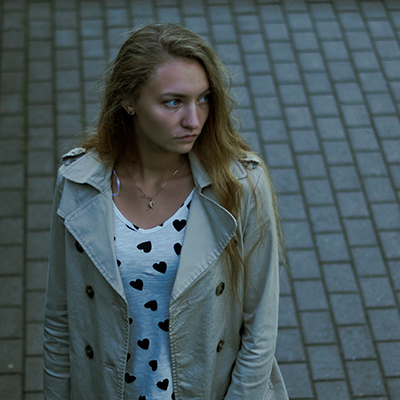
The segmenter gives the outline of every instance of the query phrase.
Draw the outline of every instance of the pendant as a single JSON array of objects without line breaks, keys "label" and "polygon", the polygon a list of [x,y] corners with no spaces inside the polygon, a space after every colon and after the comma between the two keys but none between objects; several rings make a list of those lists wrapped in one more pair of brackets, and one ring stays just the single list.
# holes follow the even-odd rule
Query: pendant
[{"label": "pendant", "polygon": [[148,205],[147,209],[150,210],[148,209],[153,209],[155,204],[153,200],[150,200],[148,204]]}]

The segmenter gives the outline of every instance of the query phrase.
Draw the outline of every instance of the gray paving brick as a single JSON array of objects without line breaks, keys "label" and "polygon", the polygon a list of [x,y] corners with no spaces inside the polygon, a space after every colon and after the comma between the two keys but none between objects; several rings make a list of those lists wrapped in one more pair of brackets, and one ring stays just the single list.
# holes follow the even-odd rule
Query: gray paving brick
[{"label": "gray paving brick", "polygon": [[35,231],[31,232],[28,232],[27,239],[27,246],[26,244],[27,249],[26,251],[28,259],[32,260],[35,259],[46,259],[48,255],[49,232],[42,232]]},{"label": "gray paving brick", "polygon": [[270,171],[272,175],[275,187],[278,193],[298,193],[300,189],[299,188],[299,184],[296,172],[293,168],[280,168],[278,169],[274,169]]},{"label": "gray paving brick", "polygon": [[396,40],[377,40],[375,41],[376,45],[376,49],[378,54],[381,58],[382,59],[387,59],[400,58],[400,48]]},{"label": "gray paving brick", "polygon": [[331,382],[328,381],[324,382],[316,382],[315,384],[317,395],[319,400],[329,400],[333,398],[337,399],[346,400],[350,400],[349,392],[345,381],[333,381]]},{"label": "gray paving brick", "polygon": [[56,65],[57,69],[68,69],[72,68],[75,69],[79,67],[78,52],[76,49],[57,49],[55,52],[55,57]]},{"label": "gray paving brick", "polygon": [[277,4],[273,4],[275,5],[262,5],[260,6],[261,16],[264,22],[282,22],[284,19],[281,5]]},{"label": "gray paving brick", "polygon": [[350,264],[324,264],[323,267],[324,274],[326,285],[327,285],[328,293],[341,292],[357,292],[357,286],[355,278]]},{"label": "gray paving brick", "polygon": [[378,247],[371,247],[353,248],[352,251],[354,260],[357,270],[358,275],[362,276],[366,276],[381,275],[385,273],[385,269],[383,260],[382,255]]},{"label": "gray paving brick", "polygon": [[319,46],[315,35],[314,32],[296,32],[293,36],[294,41],[294,45],[298,52],[299,51],[317,51],[319,48]]},{"label": "gray paving brick", "polygon": [[3,114],[22,114],[23,110],[23,98],[22,94],[3,94],[0,98],[0,113]]},{"label": "gray paving brick", "polygon": [[8,245],[23,244],[23,218],[12,217],[10,218],[4,218],[0,219],[0,245]]},{"label": "gray paving brick", "polygon": [[0,251],[2,255],[0,259],[0,270],[2,274],[22,274],[23,270],[23,251],[22,246],[14,245],[10,245],[0,245]]},{"label": "gray paving brick", "polygon": [[380,229],[400,229],[400,214],[399,205],[395,203],[391,203],[387,204],[373,204],[372,207],[373,214],[376,226]]},{"label": "gray paving brick", "polygon": [[335,14],[331,4],[324,3],[326,4],[312,4],[310,5],[312,16],[317,20],[331,20],[329,21],[335,20]]},{"label": "gray paving brick", "polygon": [[399,313],[397,309],[377,309],[375,310],[369,310],[368,313],[372,328],[374,336],[376,340],[400,340],[400,326]]},{"label": "gray paving brick", "polygon": [[303,278],[320,278],[320,273],[318,268],[318,264],[314,250],[293,250],[289,252],[289,257],[290,269],[292,277],[300,279]]},{"label": "gray paving brick", "polygon": [[392,261],[394,262],[388,262],[388,264],[390,269],[391,277],[392,279],[396,290],[400,290],[400,262]]},{"label": "gray paving brick", "polygon": [[324,39],[342,39],[342,35],[338,24],[336,21],[320,21],[316,22],[316,27],[318,35],[319,38]]},{"label": "gray paving brick", "polygon": [[6,374],[8,375],[0,375],[0,390],[2,394],[3,400],[22,400],[22,382],[21,375],[12,375]]},{"label": "gray paving brick", "polygon": [[289,127],[292,129],[313,128],[313,124],[311,116],[310,111],[307,107],[285,107],[285,112],[288,122]]},{"label": "gray paving brick", "polygon": [[317,137],[314,130],[291,130],[290,133],[295,152],[319,152],[320,149]]},{"label": "gray paving brick", "polygon": [[309,211],[312,223],[313,231],[316,232],[323,232],[340,231],[341,227],[336,209],[335,207],[329,206],[322,207],[310,207]]},{"label": "gray paving brick", "polygon": [[363,30],[365,27],[362,17],[359,13],[352,13],[348,12],[350,13],[340,13],[339,16],[342,25],[344,29],[349,31],[354,30]]},{"label": "gray paving brick", "polygon": [[294,63],[277,63],[274,65],[275,71],[275,77],[277,81],[279,84],[292,83],[299,83],[301,80],[298,69],[297,65]]},{"label": "gray paving brick", "polygon": [[2,37],[3,41],[2,39],[3,48],[5,49],[12,50],[16,49],[21,50],[23,49],[24,41],[24,36],[23,32],[19,31],[9,31],[7,32],[3,32]]},{"label": "gray paving brick", "polygon": [[375,136],[374,131],[370,128],[353,128],[349,129],[351,145],[354,150],[378,150],[378,143]]},{"label": "gray paving brick", "polygon": [[312,390],[311,383],[306,363],[289,363],[287,364],[281,364],[281,369],[285,382],[288,392],[289,398],[312,398],[313,394]]},{"label": "gray paving brick", "polygon": [[25,317],[27,322],[43,322],[43,315],[45,295],[45,291],[26,291],[26,302],[25,306],[26,310],[26,314]]},{"label": "gray paving brick", "polygon": [[306,214],[304,205],[302,197],[299,195],[281,195],[279,200],[280,208],[280,215],[283,220],[301,220],[306,219]]},{"label": "gray paving brick", "polygon": [[400,74],[398,66],[399,62],[398,60],[387,60],[382,62],[385,74],[387,78],[392,80],[396,79],[400,79]]},{"label": "gray paving brick", "polygon": [[297,154],[296,157],[298,164],[299,170],[301,177],[306,178],[322,178],[326,176],[326,170],[322,156],[323,155],[317,154]]},{"label": "gray paving brick", "polygon": [[390,394],[392,399],[394,399],[397,394],[399,393],[400,389],[400,379],[387,379]]},{"label": "gray paving brick", "polygon": [[350,127],[358,126],[369,125],[370,123],[369,115],[367,109],[364,105],[342,105],[341,107],[346,125]]},{"label": "gray paving brick", "polygon": [[25,365],[25,390],[30,391],[43,391],[43,357],[27,357]]},{"label": "gray paving brick", "polygon": [[0,320],[3,322],[0,325],[0,339],[17,338],[21,338],[23,334],[23,316],[21,307],[0,307]]},{"label": "gray paving brick", "polygon": [[352,163],[353,160],[350,149],[348,145],[347,141],[327,141],[323,143],[325,154],[328,164],[345,164]]},{"label": "gray paving brick", "polygon": [[42,355],[43,349],[43,325],[40,323],[29,323],[26,327],[26,333],[25,348],[26,354],[30,356],[37,355],[39,356]]},{"label": "gray paving brick", "polygon": [[400,258],[400,246],[398,245],[400,242],[400,232],[397,231],[379,232],[379,236],[384,250],[385,256],[388,258]]},{"label": "gray paving brick", "polygon": [[398,362],[400,355],[400,342],[393,342],[391,343],[378,343],[378,351],[380,355],[382,362],[385,376],[394,376],[396,377],[400,375],[400,365]]},{"label": "gray paving brick", "polygon": [[334,294],[330,295],[330,299],[332,306],[334,317],[337,324],[344,325],[362,324],[366,323],[360,297],[358,294],[352,294]]},{"label": "gray paving brick", "polygon": [[329,181],[325,179],[317,179],[315,180],[303,180],[303,183],[306,196],[307,203],[310,205],[318,205],[322,204],[325,205],[329,204],[333,204],[333,196],[330,188]]},{"label": "gray paving brick", "polygon": [[345,219],[344,223],[346,230],[348,240],[351,246],[376,245],[376,237],[370,219],[353,219],[349,220]]},{"label": "gray paving brick", "polygon": [[268,144],[265,148],[266,156],[267,154],[268,164],[272,167],[289,167],[293,165],[293,160],[291,152],[289,146],[286,144]]},{"label": "gray paving brick", "polygon": [[348,31],[350,32],[346,32],[346,36],[348,44],[350,49],[355,51],[364,50],[372,50],[373,46],[371,41],[367,32],[363,31]]},{"label": "gray paving brick", "polygon": [[268,59],[266,55],[264,54],[246,54],[245,56],[245,60],[248,73],[250,74],[265,73],[270,72],[270,67]]},{"label": "gray paving brick", "polygon": [[366,18],[373,18],[386,17],[386,13],[383,4],[379,2],[373,2],[371,3],[365,3],[360,5],[361,9],[363,13]]},{"label": "gray paving brick", "polygon": [[355,76],[353,68],[350,62],[346,61],[332,61],[328,62],[328,67],[331,77],[332,78],[334,82],[349,81],[355,81]]},{"label": "gray paving brick", "polygon": [[328,308],[327,303],[323,288],[322,281],[318,280],[311,281],[295,281],[294,284],[295,291],[298,307],[298,309],[302,311],[309,310],[324,310]]},{"label": "gray paving brick", "polygon": [[349,260],[349,257],[343,234],[339,233],[326,233],[316,235],[317,246],[321,260],[325,262],[330,262],[345,261]]},{"label": "gray paving brick", "polygon": [[306,358],[301,338],[299,329],[281,329],[278,336],[277,345],[276,356],[279,362],[294,362],[305,361]]},{"label": "gray paving brick", "polygon": [[381,155],[379,152],[356,152],[356,158],[359,170],[361,175],[368,176],[383,176],[387,174],[387,170],[385,164]]},{"label": "gray paving brick", "polygon": [[1,81],[2,93],[6,94],[20,93],[23,91],[24,87],[24,74],[21,72],[3,72],[1,75]]},{"label": "gray paving brick", "polygon": [[267,39],[270,41],[281,41],[285,40],[287,41],[289,40],[289,36],[287,28],[285,24],[281,23],[269,23],[264,25],[264,29],[266,33]]},{"label": "gray paving brick", "polygon": [[39,289],[45,290],[46,286],[47,274],[48,265],[47,261],[37,262],[27,262],[26,265],[26,288],[34,290]]},{"label": "gray paving brick", "polygon": [[288,13],[287,15],[291,29],[294,31],[312,31],[312,23],[310,18],[308,14],[304,13]]},{"label": "gray paving brick", "polygon": [[367,93],[383,92],[387,92],[387,87],[386,82],[381,72],[363,72],[359,74],[359,76],[363,90]]},{"label": "gray paving brick", "polygon": [[320,54],[315,52],[306,52],[302,53],[299,53],[298,55],[300,62],[301,67],[303,71],[308,72],[323,72],[325,69],[323,60]]},{"label": "gray paving brick", "polygon": [[30,177],[28,180],[28,201],[42,201],[52,202],[53,198],[53,194],[54,180],[51,176],[47,177]]},{"label": "gray paving brick", "polygon": [[354,192],[341,192],[337,193],[337,198],[341,215],[346,218],[347,217],[365,217],[369,216],[369,212],[367,206],[363,193],[359,191]]},{"label": "gray paving brick", "polygon": [[336,339],[334,333],[334,328],[329,313],[324,311],[319,311],[315,312],[304,312],[300,313],[302,327],[304,334],[305,344],[318,344],[335,343]]},{"label": "gray paving brick", "polygon": [[380,372],[379,367],[376,361],[356,361],[352,362],[347,362],[346,365],[350,378],[350,382],[352,390],[354,396],[358,396],[363,395],[363,396],[372,395],[382,395],[386,394],[384,389],[382,377]]},{"label": "gray paving brick", "polygon": [[327,118],[316,118],[316,122],[319,133],[323,139],[340,139],[345,137],[344,129],[340,118],[332,117]]},{"label": "gray paving brick", "polygon": [[400,162],[400,140],[383,140],[382,143],[383,148],[386,159],[388,163],[396,163]]},{"label": "gray paving brick", "polygon": [[395,188],[399,189],[400,187],[400,166],[396,165],[392,166],[390,166],[390,171],[392,179],[393,179]]},{"label": "gray paving brick", "polygon": [[288,249],[295,249],[308,248],[312,247],[312,240],[309,226],[310,225],[306,222],[297,221],[299,222],[283,222],[283,229],[285,234],[286,240],[286,244]]},{"label": "gray paving brick", "polygon": [[260,118],[275,118],[280,117],[283,115],[282,114],[279,102],[277,98],[275,97],[263,97],[261,98],[256,98],[255,101],[256,108],[257,114]]},{"label": "gray paving brick", "polygon": [[377,59],[377,58],[373,52],[368,52],[365,51],[361,52],[353,52],[352,55],[356,68],[359,71],[374,71],[379,70],[379,63]]},{"label": "gray paving brick", "polygon": [[296,327],[298,326],[296,315],[295,307],[292,296],[281,296],[280,300],[279,315],[279,327],[283,327],[287,328]]},{"label": "gray paving brick", "polygon": [[295,58],[290,43],[280,42],[274,43],[276,42],[270,42],[268,47],[270,56],[274,62],[294,62]]},{"label": "gray paving brick", "polygon": [[390,178],[384,177],[375,178],[371,177],[372,178],[365,178],[364,183],[368,200],[373,202],[376,201],[391,201],[395,200],[395,194],[389,179]]},{"label": "gray paving brick", "polygon": [[336,105],[336,99],[331,95],[315,95],[310,97],[311,102],[314,115],[319,117],[322,116],[337,116],[339,113],[338,109]]},{"label": "gray paving brick", "polygon": [[367,96],[366,95],[369,108],[370,110],[373,115],[380,114],[394,114],[396,111],[393,102],[391,98],[388,94],[372,94]]},{"label": "gray paving brick", "polygon": [[21,306],[23,298],[23,281],[22,277],[2,277],[0,281],[0,305]]},{"label": "gray paving brick", "polygon": [[19,163],[23,162],[24,158],[24,145],[23,140],[19,139],[11,140],[4,140],[0,139],[0,163],[14,163],[18,162]]},{"label": "gray paving brick", "polygon": [[9,340],[0,340],[0,373],[15,373],[22,372],[22,367],[23,349],[22,340],[16,339],[11,339]]},{"label": "gray paving brick", "polygon": [[260,120],[259,122],[261,133],[262,140],[266,143],[271,142],[280,142],[287,141],[288,137],[286,132],[286,128],[282,119],[272,119],[270,118],[266,120]]},{"label": "gray paving brick", "polygon": [[375,277],[373,278],[361,278],[360,281],[361,286],[365,303],[367,307],[374,307],[395,306],[396,302],[388,279],[385,277]]},{"label": "gray paving brick", "polygon": [[322,49],[327,60],[330,61],[348,60],[349,59],[349,55],[345,46],[342,41],[323,41],[322,44]]},{"label": "gray paving brick", "polygon": [[320,93],[330,93],[332,89],[326,73],[308,73],[304,74],[303,74],[308,92],[311,93],[315,94]]},{"label": "gray paving brick", "polygon": [[339,351],[338,347],[334,345],[323,345],[319,346],[308,346],[307,349],[311,363],[312,372],[314,380],[319,380],[344,379],[344,373],[340,358]]},{"label": "gray paving brick", "polygon": [[16,72],[17,71],[23,71],[24,61],[25,55],[23,51],[17,50],[13,50],[7,51],[5,50],[1,53],[3,54],[1,62],[1,70],[4,71]]},{"label": "gray paving brick", "polygon": [[344,355],[345,359],[349,360],[353,360],[369,359],[377,357],[376,356],[370,333],[367,326],[363,325],[361,326],[350,326],[339,328],[339,334]]}]

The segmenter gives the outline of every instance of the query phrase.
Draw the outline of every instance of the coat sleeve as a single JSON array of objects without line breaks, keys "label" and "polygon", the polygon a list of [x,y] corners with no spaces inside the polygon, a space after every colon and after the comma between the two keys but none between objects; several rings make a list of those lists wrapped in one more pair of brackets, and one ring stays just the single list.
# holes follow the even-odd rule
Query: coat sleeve
[{"label": "coat sleeve", "polygon": [[248,197],[247,204],[243,212],[244,216],[243,241],[245,271],[243,302],[243,323],[242,344],[236,360],[235,366],[232,372],[231,381],[225,400],[250,399],[258,400],[267,399],[287,399],[286,391],[283,387],[284,395],[275,397],[274,391],[271,381],[271,374],[275,375],[274,371],[277,367],[275,357],[275,350],[277,334],[278,318],[279,284],[279,257],[277,228],[269,181],[262,167],[257,167],[249,171],[250,179],[253,183],[256,192],[257,202],[252,193]]},{"label": "coat sleeve", "polygon": [[45,303],[44,320],[44,396],[46,400],[66,400],[70,398],[69,337],[66,281],[65,258],[65,244],[64,221],[57,213],[58,206],[61,198],[63,182],[59,175],[55,192],[52,215],[49,256],[49,263]]}]

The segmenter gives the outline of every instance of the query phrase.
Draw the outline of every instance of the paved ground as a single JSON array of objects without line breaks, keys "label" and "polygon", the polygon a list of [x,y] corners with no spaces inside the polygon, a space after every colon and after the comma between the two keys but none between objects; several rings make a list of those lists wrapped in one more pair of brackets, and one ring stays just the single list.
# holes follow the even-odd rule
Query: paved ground
[{"label": "paved ground", "polygon": [[349,399],[400,399],[400,330],[399,313],[400,291],[400,122],[400,1],[312,0],[246,0],[60,1],[3,0],[0,4],[1,31],[0,184],[0,396],[3,400],[42,399],[41,345],[49,219],[54,179],[60,154],[68,149],[97,111],[96,79],[129,29],[157,20],[178,22],[193,29],[214,44],[235,75],[237,96],[244,134],[269,163],[280,195],[282,214],[291,261],[291,281],[283,275],[279,340],[277,354],[292,399],[344,400]]}]

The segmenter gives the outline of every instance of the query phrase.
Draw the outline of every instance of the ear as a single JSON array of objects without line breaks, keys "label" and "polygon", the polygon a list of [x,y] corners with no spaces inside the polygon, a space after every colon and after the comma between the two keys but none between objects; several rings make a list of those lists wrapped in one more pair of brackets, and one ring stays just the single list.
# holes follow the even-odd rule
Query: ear
[{"label": "ear", "polygon": [[133,116],[135,114],[134,105],[133,107],[133,102],[129,100],[123,100],[121,104],[124,109],[125,109],[128,114]]}]

